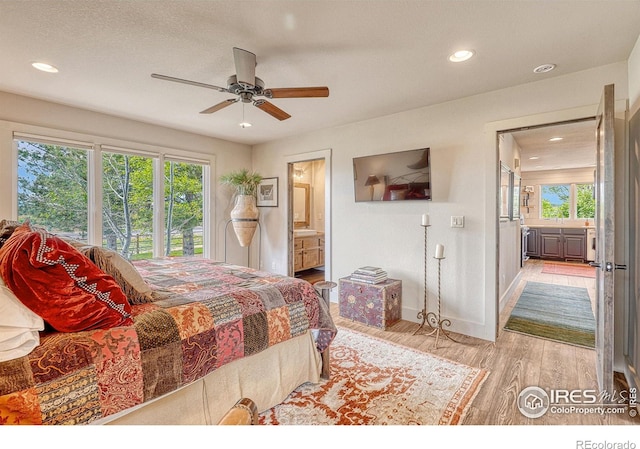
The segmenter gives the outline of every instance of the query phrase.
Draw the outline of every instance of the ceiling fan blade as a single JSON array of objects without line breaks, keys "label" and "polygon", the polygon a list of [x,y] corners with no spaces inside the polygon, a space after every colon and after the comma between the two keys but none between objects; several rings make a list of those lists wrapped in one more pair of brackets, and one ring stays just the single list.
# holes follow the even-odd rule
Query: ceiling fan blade
[{"label": "ceiling fan blade", "polygon": [[280,121],[285,120],[291,117],[290,115],[270,102],[263,100],[256,100],[253,104],[260,109],[269,114]]},{"label": "ceiling fan blade", "polygon": [[265,95],[269,98],[298,98],[321,97],[329,97],[329,88],[324,86],[319,86],[317,87],[282,88],[271,88],[265,90]]},{"label": "ceiling fan blade", "polygon": [[237,83],[254,86],[256,83],[255,78],[256,56],[254,53],[235,47],[234,46],[233,52],[236,71]]},{"label": "ceiling fan blade", "polygon": [[193,81],[183,79],[164,75],[153,73],[152,72],[151,77],[163,80],[171,81],[201,87],[212,89],[221,92],[229,92],[228,89],[221,87],[204,83]]},{"label": "ceiling fan blade", "polygon": [[239,99],[228,99],[215,105],[200,112],[202,114],[209,114],[220,110],[232,104],[237,102]]}]

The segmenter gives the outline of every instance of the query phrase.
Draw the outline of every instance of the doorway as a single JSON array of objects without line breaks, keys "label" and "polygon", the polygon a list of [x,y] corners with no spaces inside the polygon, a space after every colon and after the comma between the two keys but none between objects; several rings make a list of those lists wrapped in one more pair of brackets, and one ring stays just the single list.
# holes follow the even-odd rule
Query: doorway
[{"label": "doorway", "polygon": [[[508,130],[499,132],[498,144],[501,166],[512,172],[512,176],[519,181],[512,206],[511,221],[501,218],[498,228],[500,237],[499,278],[501,300],[510,292],[511,284],[515,282],[520,271],[530,259],[544,259],[550,262],[586,264],[594,258],[589,259],[594,242],[588,242],[587,230],[594,227],[595,214],[594,179],[596,161],[595,118],[587,118]],[[567,242],[563,242],[563,237],[543,237],[539,234],[548,229],[564,229],[571,233],[576,232],[575,237],[567,235]]]},{"label": "doorway", "polygon": [[512,206],[511,220],[501,218],[498,226],[500,251],[498,257],[499,266],[498,287],[500,298],[499,311],[503,311],[508,302],[513,307],[513,298],[531,278],[534,273],[547,284],[584,286],[588,291],[592,309],[595,314],[595,279],[572,275],[596,271],[587,264],[593,260],[591,248],[595,245],[592,233],[595,223],[595,178],[596,158],[595,117],[581,119],[502,131],[497,134],[501,167],[506,167],[519,182]]},{"label": "doorway", "polygon": [[330,192],[330,149],[316,152],[299,155],[288,160],[288,236],[288,272],[290,276],[306,280],[312,284],[324,280],[331,280],[331,240],[330,225],[331,221]]}]

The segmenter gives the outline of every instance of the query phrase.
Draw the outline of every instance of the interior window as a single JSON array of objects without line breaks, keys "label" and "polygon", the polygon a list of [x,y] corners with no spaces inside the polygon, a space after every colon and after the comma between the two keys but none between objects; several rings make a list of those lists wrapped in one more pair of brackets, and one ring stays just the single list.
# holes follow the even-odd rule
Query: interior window
[{"label": "interior window", "polygon": [[569,218],[570,214],[570,185],[566,184],[559,184],[555,185],[541,185],[541,206],[542,218],[552,219],[557,218]]},{"label": "interior window", "polygon": [[168,160],[164,163],[165,235],[165,256],[201,256],[203,252],[203,166],[199,164]]},{"label": "interior window", "polygon": [[53,233],[83,241],[87,241],[88,213],[88,203],[87,186],[88,150],[60,145],[18,140],[17,144],[18,154],[18,220],[23,221],[28,220],[33,224],[39,225]]}]

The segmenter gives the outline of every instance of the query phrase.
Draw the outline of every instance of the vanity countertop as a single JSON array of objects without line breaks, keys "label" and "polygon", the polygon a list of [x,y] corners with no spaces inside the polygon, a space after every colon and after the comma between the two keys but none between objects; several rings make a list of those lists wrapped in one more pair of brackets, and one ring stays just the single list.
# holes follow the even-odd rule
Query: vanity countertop
[{"label": "vanity countertop", "polygon": [[310,237],[315,236],[319,236],[324,235],[324,232],[320,231],[313,230],[307,229],[297,229],[295,230],[294,231],[294,238]]}]

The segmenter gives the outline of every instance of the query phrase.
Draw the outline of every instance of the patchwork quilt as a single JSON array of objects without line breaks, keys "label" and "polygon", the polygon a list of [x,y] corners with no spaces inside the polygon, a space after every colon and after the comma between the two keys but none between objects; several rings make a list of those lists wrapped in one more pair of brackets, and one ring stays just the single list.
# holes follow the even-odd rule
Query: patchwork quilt
[{"label": "patchwork quilt", "polygon": [[318,351],[326,350],[336,334],[336,329],[325,303],[312,285],[305,281],[206,259],[173,257],[134,262],[136,268],[155,292],[156,301],[132,306],[133,324],[109,329],[67,333],[46,330],[41,334],[40,345],[27,356],[0,363],[0,424],[86,424],[151,400],[192,382],[234,360],[257,353],[313,329]]}]

